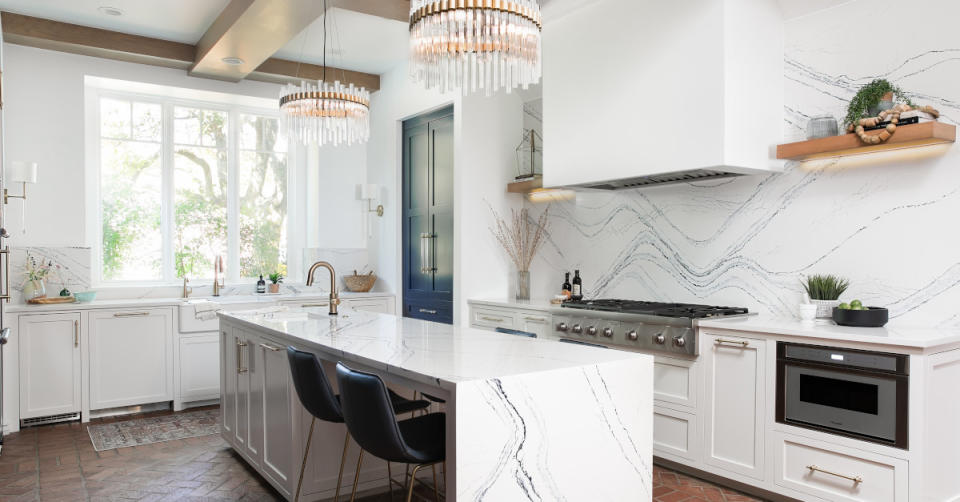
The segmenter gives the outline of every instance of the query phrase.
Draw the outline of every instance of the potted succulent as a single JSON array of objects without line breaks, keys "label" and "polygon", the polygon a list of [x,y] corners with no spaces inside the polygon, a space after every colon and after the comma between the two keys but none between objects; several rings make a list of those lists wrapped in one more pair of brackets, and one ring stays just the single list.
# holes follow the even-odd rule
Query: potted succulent
[{"label": "potted succulent", "polygon": [[811,303],[817,305],[817,318],[831,318],[833,314],[833,308],[837,306],[841,303],[839,297],[849,288],[849,281],[834,275],[810,275],[802,284]]},{"label": "potted succulent", "polygon": [[272,282],[269,285],[269,293],[279,293],[279,286],[283,281],[284,277],[281,272],[276,272],[269,274],[268,278]]}]

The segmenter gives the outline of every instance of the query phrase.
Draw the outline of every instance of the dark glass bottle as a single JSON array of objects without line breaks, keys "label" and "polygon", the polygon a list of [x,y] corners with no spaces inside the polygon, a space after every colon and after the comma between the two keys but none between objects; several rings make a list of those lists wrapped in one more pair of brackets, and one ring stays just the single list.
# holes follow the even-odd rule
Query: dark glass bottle
[{"label": "dark glass bottle", "polygon": [[266,284],[263,278],[262,274],[261,274],[258,281],[256,285],[256,292],[259,293],[265,293],[266,291]]},{"label": "dark glass bottle", "polygon": [[569,298],[572,293],[572,287],[570,283],[570,273],[566,271],[564,281],[562,285],[562,293]]},{"label": "dark glass bottle", "polygon": [[582,280],[579,274],[578,268],[574,273],[574,277],[572,282],[571,299],[577,301],[582,300]]}]

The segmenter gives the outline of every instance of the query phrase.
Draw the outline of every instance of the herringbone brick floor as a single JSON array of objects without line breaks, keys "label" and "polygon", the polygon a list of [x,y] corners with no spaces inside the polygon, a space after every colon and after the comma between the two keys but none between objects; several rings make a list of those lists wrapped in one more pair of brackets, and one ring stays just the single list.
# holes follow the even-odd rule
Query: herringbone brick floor
[{"label": "herringbone brick floor", "polygon": [[[75,422],[28,428],[5,437],[0,462],[0,502],[19,501],[137,500],[142,501],[215,501],[219,500],[266,501],[280,500],[280,496],[217,435],[186,439],[99,452],[94,451],[85,425]],[[734,502],[758,500],[663,468],[654,467],[654,502]],[[170,414],[170,410],[137,415],[97,419],[95,423]],[[365,497],[362,502],[379,502],[389,500],[386,496]]]}]

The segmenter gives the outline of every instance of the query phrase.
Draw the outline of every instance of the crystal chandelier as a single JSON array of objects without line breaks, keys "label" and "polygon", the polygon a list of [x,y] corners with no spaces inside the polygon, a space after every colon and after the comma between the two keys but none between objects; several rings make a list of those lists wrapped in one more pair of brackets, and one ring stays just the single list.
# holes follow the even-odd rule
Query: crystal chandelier
[{"label": "crystal chandelier", "polygon": [[338,81],[330,82],[326,80],[326,64],[327,16],[331,14],[324,1],[323,36],[323,78],[315,83],[302,82],[298,85],[289,84],[282,87],[279,102],[283,126],[288,136],[294,138],[302,144],[335,145],[361,143],[368,141],[370,132],[369,115],[370,92],[363,87],[347,86]]},{"label": "crystal chandelier", "polygon": [[519,86],[525,89],[539,81],[541,74],[541,31],[542,23],[539,0],[411,0],[410,25],[410,46],[411,74],[414,79],[424,83],[427,89],[438,87],[441,93],[453,88],[460,88],[464,94],[483,89],[488,96],[502,88],[508,91]]}]

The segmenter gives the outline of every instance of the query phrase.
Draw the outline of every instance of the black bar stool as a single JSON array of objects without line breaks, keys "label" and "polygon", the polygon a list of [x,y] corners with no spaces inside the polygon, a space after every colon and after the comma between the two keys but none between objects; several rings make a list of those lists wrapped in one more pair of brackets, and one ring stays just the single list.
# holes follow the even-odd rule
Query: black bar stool
[{"label": "black bar stool", "polygon": [[[342,363],[337,363],[336,371],[341,393],[341,408],[346,425],[350,433],[363,450],[389,462],[400,462],[415,465],[407,488],[407,502],[411,500],[416,474],[421,468],[435,465],[445,460],[445,413],[431,413],[400,421],[391,410],[387,387],[379,376],[350,369]],[[435,477],[434,482],[435,497],[439,502],[439,493]]]},{"label": "black bar stool", "polygon": [[[301,489],[316,419],[334,423],[344,423],[339,394],[335,395],[319,361],[314,354],[298,350],[288,345],[287,351],[293,383],[302,405],[312,416],[294,502],[298,500]],[[430,407],[430,403],[426,401],[405,399],[392,391],[388,391],[389,409],[395,414],[410,413]],[[349,429],[345,437],[334,501],[338,502],[343,471],[348,449],[350,437]],[[358,462],[351,499],[355,497],[363,451]]]}]

